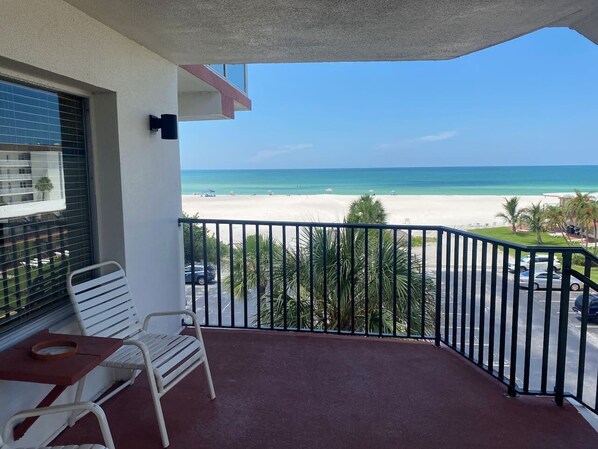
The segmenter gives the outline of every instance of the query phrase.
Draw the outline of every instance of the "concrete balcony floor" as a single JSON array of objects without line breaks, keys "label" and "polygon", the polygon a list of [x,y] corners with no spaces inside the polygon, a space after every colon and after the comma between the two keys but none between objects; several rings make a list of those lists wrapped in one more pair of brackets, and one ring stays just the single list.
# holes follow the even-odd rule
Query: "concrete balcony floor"
[{"label": "concrete balcony floor", "polygon": [[[165,395],[162,401],[172,449],[195,448],[410,448],[576,448],[598,448],[598,435],[572,406],[557,407],[551,398],[529,397],[508,398],[504,386],[448,348],[436,348],[432,343],[385,339],[248,330],[205,329],[204,334],[217,395],[215,401],[209,400],[203,369],[198,370]],[[142,376],[135,384],[104,404],[117,449],[162,447],[149,392]],[[87,416],[61,434],[53,444],[67,444],[101,441],[98,428],[92,417]]]}]

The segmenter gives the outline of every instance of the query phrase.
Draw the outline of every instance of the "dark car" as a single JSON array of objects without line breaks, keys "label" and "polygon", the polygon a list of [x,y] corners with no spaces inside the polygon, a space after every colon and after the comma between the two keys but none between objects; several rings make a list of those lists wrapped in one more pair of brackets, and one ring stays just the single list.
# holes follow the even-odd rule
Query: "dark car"
[{"label": "dark car", "polygon": [[[214,282],[216,274],[213,266],[209,264],[207,266],[207,270],[204,266],[203,262],[195,262],[194,266],[195,274],[195,283],[198,284],[203,285],[207,282],[208,283]],[[190,285],[193,281],[192,270],[191,264],[185,266],[185,283]]]},{"label": "dark car", "polygon": [[[588,319],[593,319],[598,324],[598,294],[589,295],[588,302]],[[581,314],[582,310],[583,302],[583,295],[578,295],[575,301],[575,305],[573,306],[573,310]]]}]

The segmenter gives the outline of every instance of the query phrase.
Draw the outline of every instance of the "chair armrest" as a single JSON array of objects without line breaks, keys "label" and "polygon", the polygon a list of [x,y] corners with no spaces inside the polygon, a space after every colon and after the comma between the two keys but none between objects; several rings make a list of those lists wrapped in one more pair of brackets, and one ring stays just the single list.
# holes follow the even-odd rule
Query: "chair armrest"
[{"label": "chair armrest", "polygon": [[143,325],[143,330],[147,330],[148,325],[151,318],[165,316],[186,315],[190,317],[194,326],[197,327],[199,322],[196,314],[190,311],[184,310],[179,310],[181,311],[176,311],[156,312],[148,314],[145,318]]},{"label": "chair armrest", "polygon": [[4,430],[3,437],[6,442],[13,442],[12,431],[16,423],[30,417],[36,417],[50,414],[61,413],[65,413],[79,410],[91,412],[95,415],[99,423],[105,446],[109,449],[114,449],[114,444],[105,413],[100,406],[92,402],[81,402],[79,403],[69,404],[31,409],[22,411],[12,416],[5,425]]}]

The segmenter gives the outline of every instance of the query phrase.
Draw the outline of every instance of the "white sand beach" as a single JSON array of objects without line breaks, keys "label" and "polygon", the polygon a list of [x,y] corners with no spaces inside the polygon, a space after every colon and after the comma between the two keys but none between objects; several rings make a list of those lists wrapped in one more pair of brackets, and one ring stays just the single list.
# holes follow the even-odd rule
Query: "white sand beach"
[{"label": "white sand beach", "polygon": [[[359,197],[355,195],[345,195],[323,194],[324,195],[262,196],[227,196],[205,197],[190,195],[183,195],[183,212],[192,215],[198,213],[201,218],[218,219],[283,221],[306,221],[337,222],[342,220],[349,208],[350,203]],[[386,209],[389,224],[408,224],[443,225],[460,228],[491,227],[505,225],[502,221],[494,216],[501,211],[505,196],[474,195],[377,195],[376,199],[380,200]],[[520,196],[520,206],[525,207],[540,200],[544,204],[557,204],[559,199],[540,196]]]}]

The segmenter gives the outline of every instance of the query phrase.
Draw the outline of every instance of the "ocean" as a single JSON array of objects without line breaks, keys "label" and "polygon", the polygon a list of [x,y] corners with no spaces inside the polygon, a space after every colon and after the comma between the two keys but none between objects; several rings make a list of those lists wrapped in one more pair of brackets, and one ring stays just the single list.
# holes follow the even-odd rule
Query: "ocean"
[{"label": "ocean", "polygon": [[576,189],[591,192],[598,191],[598,166],[531,166],[527,167],[443,167],[419,168],[309,169],[217,170],[181,170],[182,194],[204,194],[208,189],[214,191],[216,195],[262,195],[337,194],[349,195],[373,193],[383,195],[399,194],[456,195],[538,195],[550,192],[568,192]]}]

